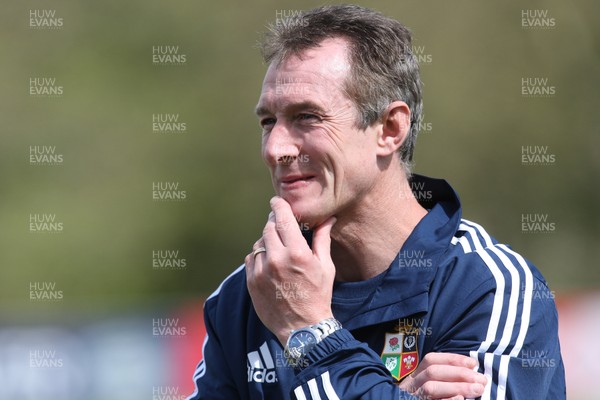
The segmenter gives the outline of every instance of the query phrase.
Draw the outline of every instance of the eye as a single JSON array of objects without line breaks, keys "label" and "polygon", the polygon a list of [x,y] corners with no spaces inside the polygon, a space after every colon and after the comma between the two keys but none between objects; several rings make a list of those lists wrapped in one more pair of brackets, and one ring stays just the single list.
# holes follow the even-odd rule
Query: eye
[{"label": "eye", "polygon": [[261,127],[265,130],[270,130],[275,123],[276,123],[276,119],[274,118],[262,118],[259,123]]},{"label": "eye", "polygon": [[310,122],[317,122],[321,120],[320,117],[314,114],[304,113],[298,114],[297,119],[297,120],[301,121]]}]

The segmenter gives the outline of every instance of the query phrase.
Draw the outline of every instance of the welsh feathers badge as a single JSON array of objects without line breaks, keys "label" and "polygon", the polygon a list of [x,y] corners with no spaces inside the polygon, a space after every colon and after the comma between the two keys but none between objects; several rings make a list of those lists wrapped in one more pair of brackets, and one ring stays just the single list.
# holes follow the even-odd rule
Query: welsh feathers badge
[{"label": "welsh feathers badge", "polygon": [[397,381],[401,380],[416,369],[419,362],[419,358],[417,348],[417,338],[415,332],[407,333],[406,329],[402,329],[398,333],[386,333],[384,347],[381,356],[382,362],[391,374]]}]

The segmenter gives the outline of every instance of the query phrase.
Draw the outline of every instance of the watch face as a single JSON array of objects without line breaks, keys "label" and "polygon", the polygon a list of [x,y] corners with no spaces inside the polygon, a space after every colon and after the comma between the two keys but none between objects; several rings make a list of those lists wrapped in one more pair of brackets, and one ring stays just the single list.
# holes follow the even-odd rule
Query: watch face
[{"label": "watch face", "polygon": [[316,344],[316,336],[312,332],[308,331],[298,331],[290,338],[289,345],[290,353],[296,357],[301,356],[305,356]]}]

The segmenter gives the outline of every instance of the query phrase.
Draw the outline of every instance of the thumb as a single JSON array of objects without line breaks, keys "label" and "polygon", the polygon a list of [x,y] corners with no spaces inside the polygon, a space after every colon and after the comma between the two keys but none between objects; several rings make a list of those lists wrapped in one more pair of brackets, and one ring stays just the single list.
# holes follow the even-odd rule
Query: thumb
[{"label": "thumb", "polygon": [[314,229],[312,246],[314,254],[322,261],[331,259],[330,255],[331,245],[331,239],[330,234],[333,226],[337,221],[335,217],[331,217]]}]

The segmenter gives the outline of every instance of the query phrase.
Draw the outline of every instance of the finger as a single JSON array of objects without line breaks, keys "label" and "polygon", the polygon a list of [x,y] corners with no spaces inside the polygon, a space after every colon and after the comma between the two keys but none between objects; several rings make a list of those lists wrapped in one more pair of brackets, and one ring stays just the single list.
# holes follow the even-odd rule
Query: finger
[{"label": "finger", "polygon": [[285,247],[277,230],[274,212],[270,213],[266,224],[263,230],[263,240],[264,246],[267,250],[267,257],[270,255],[276,254],[282,251]]},{"label": "finger", "polygon": [[246,280],[248,290],[251,292],[253,286],[255,281],[254,260],[253,254],[251,251],[245,258]]},{"label": "finger", "polygon": [[411,394],[415,393],[417,389],[417,388],[414,384],[414,379],[412,375],[412,374],[404,378],[399,385],[399,386],[402,390],[406,391]]},{"label": "finger", "polygon": [[259,253],[255,255],[255,251],[259,248],[261,247],[265,247],[264,241],[262,237],[254,243],[252,247],[252,252],[248,254],[245,258],[246,271],[247,277],[251,277],[253,276],[255,271],[254,272],[255,261],[256,257],[260,255]]},{"label": "finger", "polygon": [[476,360],[470,357],[464,355],[453,353],[443,353],[439,352],[437,353],[428,353],[423,359],[419,365],[418,369],[422,370],[432,365],[440,364],[441,365],[450,365],[472,369],[478,365]]},{"label": "finger", "polygon": [[262,247],[265,247],[264,239],[262,238],[258,240],[253,244],[252,249],[253,252]]},{"label": "finger", "polygon": [[270,204],[275,217],[276,228],[282,242],[285,247],[296,246],[299,242],[304,240],[297,222],[289,203],[280,197],[276,196],[271,199]]},{"label": "finger", "polygon": [[448,365],[432,365],[427,368],[418,374],[413,376],[414,380],[411,384],[415,387],[424,387],[429,382],[438,382],[474,384],[485,385],[487,381],[485,376],[465,367],[459,367]]},{"label": "finger", "polygon": [[331,248],[331,238],[330,234],[333,226],[337,221],[335,217],[331,217],[322,224],[315,228],[313,236],[312,248],[315,255],[322,261],[327,261],[331,260],[330,254]]},{"label": "finger", "polygon": [[252,254],[253,262],[253,277],[256,277],[261,275],[263,271],[263,267],[265,262],[266,254],[265,252],[261,252],[257,254],[256,255]]},{"label": "finger", "polygon": [[418,394],[427,396],[427,398],[441,399],[448,398],[454,398],[458,396],[461,396],[465,398],[476,398],[481,396],[484,390],[484,386],[480,384],[476,383],[452,382],[448,382],[428,381],[416,391]]},{"label": "finger", "polygon": [[250,277],[253,273],[253,253],[249,253],[245,258],[245,262],[246,272],[247,277]]}]

